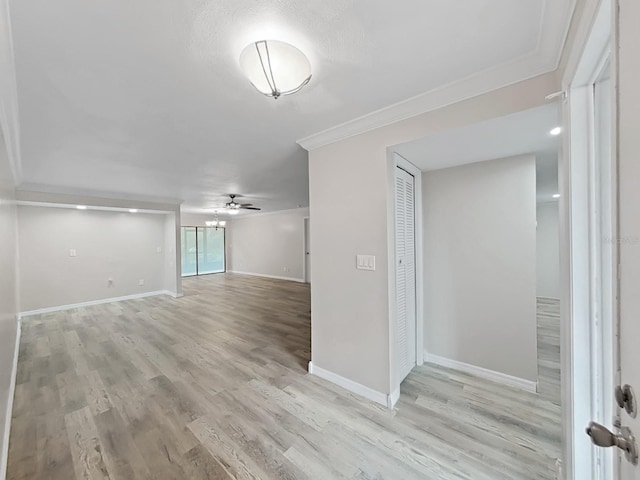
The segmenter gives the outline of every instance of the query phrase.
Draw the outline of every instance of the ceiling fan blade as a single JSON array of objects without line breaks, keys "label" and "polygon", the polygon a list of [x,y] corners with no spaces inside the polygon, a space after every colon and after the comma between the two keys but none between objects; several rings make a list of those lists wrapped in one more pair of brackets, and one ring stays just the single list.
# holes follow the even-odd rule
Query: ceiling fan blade
[{"label": "ceiling fan blade", "polygon": [[253,210],[261,210],[261,208],[249,206],[241,206],[240,208],[244,209]]},{"label": "ceiling fan blade", "polygon": [[254,205],[251,203],[243,203],[245,204],[240,204],[242,208],[243,207],[249,207]]}]

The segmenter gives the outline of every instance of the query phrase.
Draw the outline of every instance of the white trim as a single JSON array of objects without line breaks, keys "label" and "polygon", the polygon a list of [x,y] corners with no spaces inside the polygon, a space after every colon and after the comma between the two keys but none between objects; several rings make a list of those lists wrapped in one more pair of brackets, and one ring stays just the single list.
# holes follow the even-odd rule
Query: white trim
[{"label": "white trim", "polygon": [[537,392],[537,382],[520,378],[503,373],[477,366],[431,354],[425,351],[424,356],[426,362],[444,367],[449,368],[473,375],[477,377],[489,380],[509,386],[521,389],[533,393]]},{"label": "white trim", "polygon": [[144,298],[152,296],[165,295],[169,295],[178,299],[178,294],[165,290],[155,291],[124,296],[107,298],[73,304],[50,307],[27,311],[20,312],[20,318],[36,315],[55,312],[90,306],[116,302],[128,300]]},{"label": "white trim", "polygon": [[171,291],[167,290],[162,290],[161,293],[172,297],[175,298],[181,298],[185,295],[184,294]]},{"label": "white trim", "polygon": [[21,327],[20,316],[17,319],[17,325],[16,338],[14,350],[14,355],[11,373],[10,382],[5,421],[5,428],[3,434],[2,452],[0,454],[0,479],[5,479],[8,465],[8,459],[10,432],[13,406],[16,385],[20,343],[21,335]]},{"label": "white trim", "polygon": [[390,395],[388,397],[387,406],[389,409],[393,409],[400,397],[400,387],[399,387],[395,389],[394,389]]},{"label": "white trim", "polygon": [[[523,62],[517,62],[518,68],[513,68],[509,65],[502,69],[485,71],[472,76],[443,86],[343,123],[309,136],[296,140],[300,146],[309,151],[389,125],[423,114],[443,108],[535,77],[553,71],[553,67],[548,67],[540,70],[536,69],[523,76],[517,74],[517,70]],[[505,71],[505,75],[497,72]]]},{"label": "white trim", "polygon": [[589,1],[583,2],[584,8],[580,21],[577,24],[571,45],[565,44],[562,54],[564,55],[564,50],[566,50],[567,54],[562,77],[561,82],[563,90],[568,90],[569,84],[573,81],[590,35],[600,7],[600,1]]},{"label": "white trim", "polygon": [[316,366],[310,361],[308,365],[308,370],[309,374],[315,375],[339,386],[349,391],[382,405],[389,407],[389,405],[396,404],[392,400],[394,394],[389,395],[375,390],[351,380],[329,371]]},{"label": "white trim", "polygon": [[[589,110],[592,97],[590,86],[594,72],[600,63],[603,53],[611,46],[610,37],[612,30],[612,2],[605,0],[587,2],[568,59],[561,86],[568,92],[568,97],[563,106],[563,149],[559,175],[560,210],[561,310],[562,434],[564,467],[566,478],[584,480],[601,477],[603,473],[596,473],[597,459],[602,453],[593,448],[584,433],[584,425],[595,418],[592,408],[591,369],[592,351],[589,327],[590,315],[588,301],[590,297],[589,272],[588,218],[589,202],[588,170],[590,150],[589,137],[591,114]],[[600,467],[607,468],[607,461],[599,462]]]},{"label": "white trim", "polygon": [[[304,213],[304,215],[308,216],[308,212],[309,206],[305,206],[303,207],[274,211],[259,212],[253,213],[245,213],[234,215],[230,215],[229,217],[231,224],[235,221],[253,217],[283,214],[300,213]],[[219,214],[224,214],[224,211],[220,211]]]},{"label": "white trim", "polygon": [[261,277],[273,279],[283,280],[296,282],[301,283],[305,283],[304,278],[299,278],[280,276],[266,274],[251,272],[244,272],[240,271],[228,270],[226,273]]}]

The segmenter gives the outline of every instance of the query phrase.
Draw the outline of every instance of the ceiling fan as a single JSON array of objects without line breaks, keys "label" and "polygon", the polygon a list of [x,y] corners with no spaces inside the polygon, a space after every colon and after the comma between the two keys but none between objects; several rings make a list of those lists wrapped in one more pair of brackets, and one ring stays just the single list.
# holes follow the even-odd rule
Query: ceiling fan
[{"label": "ceiling fan", "polygon": [[261,208],[255,207],[250,203],[239,203],[234,200],[238,196],[234,194],[229,194],[231,201],[225,204],[225,208],[226,208],[229,214],[234,214],[238,213],[240,209],[253,210],[261,210]]}]

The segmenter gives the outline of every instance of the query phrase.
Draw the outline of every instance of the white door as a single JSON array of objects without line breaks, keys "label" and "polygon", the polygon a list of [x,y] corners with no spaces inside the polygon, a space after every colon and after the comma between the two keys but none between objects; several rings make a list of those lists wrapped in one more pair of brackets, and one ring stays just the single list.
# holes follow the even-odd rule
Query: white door
[{"label": "white door", "polygon": [[571,210],[570,220],[571,244],[571,294],[570,299],[572,323],[569,335],[572,339],[571,367],[564,371],[573,383],[571,397],[573,430],[572,437],[572,480],[613,479],[617,455],[613,450],[594,447],[584,429],[591,421],[603,425],[590,430],[592,437],[605,428],[612,429],[615,410],[613,396],[617,366],[616,355],[617,280],[616,205],[616,184],[613,130],[613,92],[611,80],[611,55],[609,49],[598,49],[598,54],[588,58],[590,68],[584,67],[584,78],[571,89],[569,96],[570,122],[571,181],[565,191]]},{"label": "white door", "polygon": [[[640,36],[637,21],[640,16],[640,3],[635,0],[618,0],[613,2],[603,1],[596,26],[585,49],[583,64],[592,66],[584,71],[592,80],[570,91],[571,148],[572,256],[573,338],[589,344],[588,357],[581,356],[577,342],[572,363],[574,442],[572,480],[597,479],[640,480],[637,458],[632,458],[624,451],[638,449],[634,435],[640,435],[640,419],[636,412],[628,413],[614,401],[614,389],[629,386],[637,396],[640,389],[640,219],[640,57],[637,52]],[[581,431],[585,413],[600,424],[588,428],[594,444],[585,444]],[[575,247],[581,245],[580,233],[588,240],[583,252],[589,261],[584,262]],[[580,218],[582,192],[587,214]],[[586,387],[584,398],[578,398],[581,381]],[[581,308],[580,298],[589,298],[587,308]],[[581,328],[582,318],[588,319],[588,329]],[[581,157],[589,159],[581,173]],[[581,293],[581,282],[587,289]],[[621,447],[601,447],[616,444]]]},{"label": "white door", "polygon": [[311,272],[311,262],[310,239],[310,225],[309,218],[304,218],[304,249],[305,259],[304,257],[305,265],[305,282],[310,284]]},{"label": "white door", "polygon": [[[615,24],[618,25],[617,38],[619,46],[615,74],[617,79],[616,118],[618,173],[618,233],[616,241],[619,253],[619,341],[620,385],[629,384],[635,391],[636,397],[640,392],[640,55],[639,51],[640,41],[640,3],[636,0],[619,0]],[[640,468],[621,458],[619,473],[620,480],[640,480]],[[620,417],[621,426],[627,426],[636,437],[640,437],[640,415],[633,417],[622,410]]]},{"label": "white door", "polygon": [[402,168],[396,167],[395,197],[396,269],[396,290],[397,310],[396,314],[397,330],[396,336],[397,340],[398,372],[400,383],[416,364],[416,293],[415,210],[415,178]]}]

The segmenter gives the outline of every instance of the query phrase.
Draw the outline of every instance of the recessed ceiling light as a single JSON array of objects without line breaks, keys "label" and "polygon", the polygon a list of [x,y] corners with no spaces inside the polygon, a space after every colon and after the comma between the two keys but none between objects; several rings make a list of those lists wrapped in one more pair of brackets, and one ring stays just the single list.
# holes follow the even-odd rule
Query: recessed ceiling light
[{"label": "recessed ceiling light", "polygon": [[553,128],[549,133],[554,136],[555,136],[559,135],[562,131],[562,128],[558,126],[558,127]]},{"label": "recessed ceiling light", "polygon": [[551,197],[556,198],[560,198],[560,194],[553,194],[553,196]]},{"label": "recessed ceiling light", "polygon": [[87,208],[87,206],[83,205],[77,205],[76,208],[80,210],[86,210]]},{"label": "recessed ceiling light", "polygon": [[128,210],[130,211],[128,212],[133,213],[137,213],[138,211],[138,209],[135,209],[133,208]]}]

